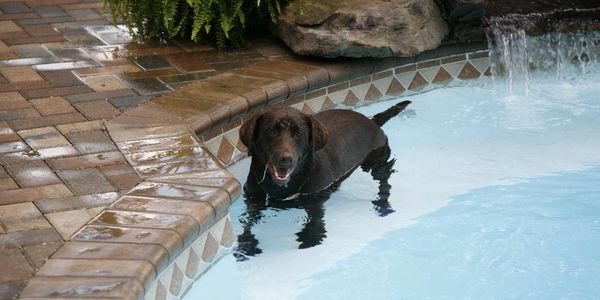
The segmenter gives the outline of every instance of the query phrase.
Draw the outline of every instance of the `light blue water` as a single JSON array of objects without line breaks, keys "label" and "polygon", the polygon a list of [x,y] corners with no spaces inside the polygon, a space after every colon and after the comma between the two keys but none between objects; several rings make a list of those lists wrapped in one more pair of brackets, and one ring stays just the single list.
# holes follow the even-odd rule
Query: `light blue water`
[{"label": "light blue water", "polygon": [[[440,89],[406,98],[413,101],[408,112],[384,125],[396,163],[391,179],[392,191],[390,201],[396,213],[380,218],[373,212],[371,201],[375,199],[378,185],[369,176],[358,169],[325,204],[325,218],[327,237],[322,244],[312,248],[299,250],[295,234],[306,220],[303,210],[270,210],[254,230],[263,253],[243,262],[236,262],[233,256],[227,256],[196,283],[187,299],[215,296],[219,299],[597,299],[600,294],[600,83],[600,72],[595,71],[569,82],[531,76],[528,97],[511,95],[503,84],[482,80],[463,86]],[[358,109],[368,116],[381,111],[403,98]],[[248,161],[243,161],[230,170],[243,181],[248,171]],[[232,208],[232,219],[237,220],[244,210],[243,201],[238,200]],[[234,229],[238,235],[242,227],[236,221]]]}]

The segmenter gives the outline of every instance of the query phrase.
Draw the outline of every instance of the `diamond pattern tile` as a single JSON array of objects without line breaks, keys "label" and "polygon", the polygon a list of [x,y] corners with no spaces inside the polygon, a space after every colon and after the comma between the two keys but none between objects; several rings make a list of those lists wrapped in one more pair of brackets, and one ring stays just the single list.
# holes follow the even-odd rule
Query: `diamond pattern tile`
[{"label": "diamond pattern tile", "polygon": [[448,73],[444,67],[441,67],[438,71],[438,72],[435,76],[432,81],[432,83],[439,84],[445,84],[453,80],[454,79],[450,73]]},{"label": "diamond pattern tile", "polygon": [[334,108],[336,107],[336,103],[333,101],[332,101],[330,97],[326,96],[320,109],[320,111],[323,111]]},{"label": "diamond pattern tile", "polygon": [[450,75],[455,78],[458,78],[458,74],[460,73],[463,68],[465,64],[465,61],[461,61],[457,62],[445,64],[443,66]]},{"label": "diamond pattern tile", "polygon": [[348,106],[354,106],[358,103],[359,99],[350,89],[344,99],[343,104],[347,105]]},{"label": "diamond pattern tile", "polygon": [[312,112],[320,112],[323,105],[323,103],[325,100],[325,96],[321,96],[321,97],[314,98],[310,100],[305,101],[305,104],[309,107]]},{"label": "diamond pattern tile", "polygon": [[481,73],[483,74],[490,66],[490,59],[486,57],[487,58],[470,59],[469,62],[471,64]]},{"label": "diamond pattern tile", "polygon": [[315,112],[307,105],[309,104],[303,103],[301,107],[301,111],[306,114],[315,114]]},{"label": "diamond pattern tile", "polygon": [[428,82],[431,83],[438,72],[440,68],[440,66],[435,66],[437,67],[433,67],[422,69],[421,69],[418,71],[423,78]]},{"label": "diamond pattern tile", "polygon": [[216,238],[209,232],[207,235],[206,242],[204,249],[202,253],[202,259],[206,262],[212,262],[216,255],[219,249],[219,245],[220,245]]},{"label": "diamond pattern tile", "polygon": [[406,91],[405,87],[395,78],[393,78],[388,88],[385,93],[386,95],[391,96],[396,96],[401,94]]},{"label": "diamond pattern tile", "polygon": [[425,88],[428,84],[428,82],[421,76],[419,72],[418,72],[414,75],[413,79],[408,87],[409,90],[414,91],[420,91]]},{"label": "diamond pattern tile", "polygon": [[365,101],[375,101],[382,97],[383,96],[382,94],[377,88],[374,84],[370,84],[370,86],[365,96]]},{"label": "diamond pattern tile", "polygon": [[481,74],[473,65],[468,62],[466,62],[463,68],[459,74],[458,73],[458,78],[465,80],[470,79],[474,79],[478,78],[482,75]]}]

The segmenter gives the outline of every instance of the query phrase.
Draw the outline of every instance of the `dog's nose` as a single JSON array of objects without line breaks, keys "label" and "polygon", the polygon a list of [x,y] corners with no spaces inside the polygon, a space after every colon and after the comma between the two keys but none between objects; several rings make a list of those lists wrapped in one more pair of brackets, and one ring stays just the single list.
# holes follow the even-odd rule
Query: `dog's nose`
[{"label": "dog's nose", "polygon": [[283,168],[287,168],[291,167],[293,159],[291,155],[287,154],[283,154],[285,155],[280,156],[279,161],[279,167]]}]

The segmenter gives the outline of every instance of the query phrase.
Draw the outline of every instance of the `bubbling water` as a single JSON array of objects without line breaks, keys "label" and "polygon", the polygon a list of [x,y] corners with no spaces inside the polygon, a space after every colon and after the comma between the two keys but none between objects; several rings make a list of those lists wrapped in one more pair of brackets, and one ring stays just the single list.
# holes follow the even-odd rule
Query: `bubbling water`
[{"label": "bubbling water", "polygon": [[536,36],[528,35],[527,28],[531,27],[531,19],[512,16],[506,16],[488,20],[488,40],[492,65],[491,68],[494,81],[504,82],[507,86],[511,95],[519,95],[528,98],[531,90],[539,80],[534,81],[530,79],[534,72],[538,76],[572,83],[589,79],[594,73],[593,65],[597,65],[600,61],[600,32],[596,31],[553,32]]}]

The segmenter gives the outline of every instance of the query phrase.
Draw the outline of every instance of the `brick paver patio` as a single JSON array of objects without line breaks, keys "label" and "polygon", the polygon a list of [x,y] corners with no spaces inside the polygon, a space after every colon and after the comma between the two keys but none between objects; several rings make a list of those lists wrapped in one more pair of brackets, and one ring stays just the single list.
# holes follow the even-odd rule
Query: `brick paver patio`
[{"label": "brick paver patio", "polygon": [[162,45],[155,43],[141,45],[132,42],[125,30],[111,26],[109,14],[102,9],[102,1],[91,0],[28,0],[22,1],[0,0],[0,299],[12,299],[21,291],[27,281],[44,263],[46,259],[88,221],[141,181],[105,130],[104,121],[112,119],[129,109],[181,86],[239,67],[255,63],[270,57],[288,54],[283,48],[266,41],[254,41],[249,49],[226,53],[207,46],[198,46],[185,42]]}]

